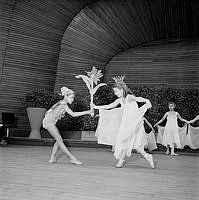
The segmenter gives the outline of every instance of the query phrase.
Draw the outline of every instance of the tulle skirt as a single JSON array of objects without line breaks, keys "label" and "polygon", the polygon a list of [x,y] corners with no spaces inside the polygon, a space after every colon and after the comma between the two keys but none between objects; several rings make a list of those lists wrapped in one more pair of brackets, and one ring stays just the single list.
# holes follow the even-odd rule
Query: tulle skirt
[{"label": "tulle skirt", "polygon": [[191,148],[194,149],[198,149],[199,147],[199,127],[193,127],[189,125],[188,132],[188,133],[185,140],[185,145],[187,145]]},{"label": "tulle skirt", "polygon": [[143,149],[147,142],[143,123],[143,117],[147,109],[151,107],[151,104],[148,100],[142,107],[138,108],[136,107],[138,106],[133,106],[133,102],[128,104],[124,107],[124,111],[117,138],[116,142],[114,155],[116,159],[120,159],[125,156],[131,157],[132,148],[137,150],[141,148]]},{"label": "tulle skirt", "polygon": [[143,116],[147,110],[147,109],[151,107],[151,103],[149,101],[142,106],[142,107],[138,108],[137,103],[135,102],[126,103],[122,108],[117,108],[110,110],[100,110],[100,116],[98,126],[96,131],[96,135],[98,139],[98,143],[102,144],[113,145],[115,146],[114,156],[119,160],[124,154],[130,157],[132,149],[144,148],[147,144],[147,140],[146,135],[144,128],[143,121]]},{"label": "tulle skirt", "polygon": [[123,113],[123,109],[121,108],[114,108],[116,109],[108,110],[99,110],[99,117],[98,126],[96,130],[95,135],[97,137],[99,145],[100,144],[110,145],[114,146],[116,142],[117,137],[120,126]]},{"label": "tulle skirt", "polygon": [[[165,146],[175,144],[175,142],[172,142],[175,140],[165,140],[169,137],[167,135],[165,138],[165,128],[167,127],[158,126],[157,142],[157,143],[161,144]],[[184,127],[178,127],[178,131],[179,135],[180,145],[178,145],[178,148],[182,148],[186,145],[185,142],[187,135],[187,125],[182,126]],[[163,143],[163,139],[164,137],[164,141]]]},{"label": "tulle skirt", "polygon": [[151,133],[146,134],[146,137],[147,143],[145,147],[146,148],[150,150],[151,151],[155,149],[157,149],[156,139],[153,131],[149,132]]},{"label": "tulle skirt", "polygon": [[178,126],[176,121],[168,120],[166,124],[163,136],[162,144],[165,146],[169,145],[170,146],[174,145],[176,148],[181,148],[180,138],[179,133]]}]

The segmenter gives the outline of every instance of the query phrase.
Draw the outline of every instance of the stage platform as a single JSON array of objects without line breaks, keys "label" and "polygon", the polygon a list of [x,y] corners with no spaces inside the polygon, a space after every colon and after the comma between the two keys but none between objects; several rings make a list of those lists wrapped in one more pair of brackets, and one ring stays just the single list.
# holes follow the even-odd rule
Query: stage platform
[{"label": "stage platform", "polygon": [[[52,138],[33,139],[31,139],[27,137],[7,137],[9,138],[5,138],[7,143],[9,144],[16,145],[22,145],[39,146],[51,146],[54,144],[55,140]],[[106,148],[110,149],[111,147],[107,145],[102,145],[97,143],[97,141],[89,140],[68,139],[64,139],[64,143],[69,147],[78,147],[97,148]],[[192,149],[187,146],[186,146],[182,149],[177,149],[178,152],[187,153],[199,153],[199,149]],[[167,149],[163,146],[157,143],[158,149],[154,150],[154,152],[165,152],[166,150]]]},{"label": "stage platform", "polygon": [[35,146],[13,145],[8,144],[4,146],[0,146],[0,199],[3,200],[194,200],[198,199],[199,193],[199,153],[180,153],[180,155],[175,157],[171,156],[167,156],[160,152],[153,155],[156,162],[156,169],[151,169],[143,158],[138,154],[133,154],[124,168],[119,169],[114,166],[116,162],[109,148],[87,148],[71,147],[70,149],[84,164],[80,166],[72,165],[60,151],[58,155],[59,158],[58,163],[50,164],[48,162],[52,147],[48,146]]}]

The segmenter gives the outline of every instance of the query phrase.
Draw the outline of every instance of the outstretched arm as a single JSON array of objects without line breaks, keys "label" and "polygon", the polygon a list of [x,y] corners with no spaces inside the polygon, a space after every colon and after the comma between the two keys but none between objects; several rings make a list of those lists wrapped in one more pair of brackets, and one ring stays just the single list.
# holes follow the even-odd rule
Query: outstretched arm
[{"label": "outstretched arm", "polygon": [[113,103],[107,105],[97,106],[93,105],[95,106],[92,108],[97,109],[110,109],[115,107],[120,103],[120,99],[116,99]]},{"label": "outstretched arm", "polygon": [[197,116],[193,119],[189,121],[188,122],[188,123],[192,123],[198,120],[199,120],[199,115]]},{"label": "outstretched arm", "polygon": [[67,106],[69,105],[65,105],[64,108],[67,113],[73,117],[76,117],[84,115],[91,114],[93,113],[93,110],[84,111],[80,112],[74,112]]},{"label": "outstretched arm", "polygon": [[130,95],[130,100],[140,102],[145,102],[150,101],[148,99],[141,97],[137,97],[133,95]]},{"label": "outstretched arm", "polygon": [[155,127],[162,122],[167,118],[167,113],[165,113],[165,114],[161,120],[157,122],[154,126]]},{"label": "outstretched arm", "polygon": [[186,123],[188,123],[188,121],[182,118],[179,113],[177,113],[177,117],[182,121]]},{"label": "outstretched arm", "polygon": [[152,130],[154,132],[155,132],[153,127],[149,121],[144,117],[143,118],[143,119]]}]

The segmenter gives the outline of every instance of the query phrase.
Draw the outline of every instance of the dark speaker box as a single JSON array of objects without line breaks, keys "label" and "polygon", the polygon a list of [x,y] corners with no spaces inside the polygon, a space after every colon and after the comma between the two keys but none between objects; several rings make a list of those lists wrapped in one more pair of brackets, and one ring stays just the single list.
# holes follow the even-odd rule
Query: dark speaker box
[{"label": "dark speaker box", "polygon": [[15,113],[12,113],[2,112],[2,124],[4,125],[8,125],[15,124]]}]

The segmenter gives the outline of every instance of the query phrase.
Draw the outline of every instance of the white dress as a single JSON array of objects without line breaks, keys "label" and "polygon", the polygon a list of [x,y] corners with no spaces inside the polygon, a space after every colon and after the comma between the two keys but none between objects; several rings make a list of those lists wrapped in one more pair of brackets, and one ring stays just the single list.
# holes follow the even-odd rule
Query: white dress
[{"label": "white dress", "polygon": [[110,110],[99,110],[99,118],[98,125],[96,130],[95,135],[99,144],[110,145],[114,146],[116,142],[117,137],[119,128],[121,121],[123,112],[123,108],[121,107],[122,108],[117,108]]},{"label": "white dress", "polygon": [[188,145],[190,148],[195,149],[199,149],[199,127],[192,127],[190,124],[188,128],[188,133],[185,140],[185,145]]},{"label": "white dress", "polygon": [[181,144],[180,141],[178,125],[177,120],[177,112],[168,112],[167,119],[167,121],[164,131],[162,143],[165,146],[170,145],[171,147],[174,143],[174,145],[176,148],[181,148]]},{"label": "white dress", "polygon": [[[185,144],[186,146],[185,142],[187,137],[187,125],[182,126],[184,127],[178,127],[179,136],[181,147],[182,148],[184,148]],[[158,130],[157,139],[157,143],[164,145],[163,142],[163,138],[165,130],[165,127],[159,126],[158,124]]]},{"label": "white dress", "polygon": [[147,134],[148,133],[145,133],[147,141],[147,145],[144,147],[150,150],[151,151],[155,149],[157,149],[157,147],[155,135],[153,131],[151,131],[151,132]]},{"label": "white dress", "polygon": [[149,101],[139,108],[136,102],[131,100],[131,95],[127,95],[125,104],[121,102],[121,108],[118,108],[110,110],[106,110],[100,111],[100,117],[98,126],[96,131],[96,135],[98,138],[98,143],[102,144],[115,145],[115,150],[114,155],[116,159],[120,159],[124,151],[126,156],[130,156],[132,149],[143,148],[146,146],[146,137],[142,118],[145,113],[147,109],[151,107],[151,103]]}]

